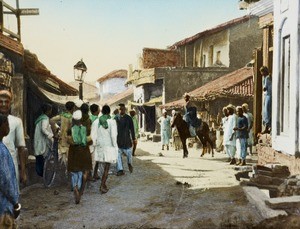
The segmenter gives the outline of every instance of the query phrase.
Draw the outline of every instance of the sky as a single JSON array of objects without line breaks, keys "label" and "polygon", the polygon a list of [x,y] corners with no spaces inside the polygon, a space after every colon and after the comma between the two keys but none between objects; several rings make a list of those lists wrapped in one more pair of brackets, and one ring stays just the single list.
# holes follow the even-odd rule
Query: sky
[{"label": "sky", "polygon": [[[82,58],[88,69],[85,81],[95,81],[100,77],[116,69],[128,69],[129,64],[137,65],[137,59],[144,47],[155,48],[165,48],[187,37],[232,19],[245,15],[247,12],[238,9],[238,0],[20,0],[20,8],[39,8],[40,15],[36,16],[22,16],[21,21],[22,42],[24,47],[37,55],[40,61],[54,74],[66,82],[73,81],[73,66]],[[16,24],[15,19],[7,15],[4,19],[7,27],[13,30]],[[15,6],[15,0],[6,0],[10,5]]]}]

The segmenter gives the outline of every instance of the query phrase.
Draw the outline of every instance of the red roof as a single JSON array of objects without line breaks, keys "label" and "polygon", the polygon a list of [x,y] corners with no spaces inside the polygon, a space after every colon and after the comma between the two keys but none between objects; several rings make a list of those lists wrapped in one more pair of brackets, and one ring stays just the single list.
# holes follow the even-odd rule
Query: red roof
[{"label": "red roof", "polygon": [[115,70],[99,78],[97,81],[100,83],[108,79],[113,78],[127,78],[127,70],[121,69],[119,70]]},{"label": "red roof", "polygon": [[[252,68],[248,67],[244,67],[233,72],[229,73],[214,80],[190,92],[191,100],[196,101],[204,101],[213,100],[217,98],[224,97],[253,97],[253,72]],[[161,106],[168,108],[179,108],[184,106],[184,101],[185,100],[181,99],[176,101],[170,102]]]},{"label": "red roof", "polygon": [[250,16],[246,15],[247,16],[240,17],[221,24],[213,28],[203,31],[192,36],[184,39],[175,43],[169,48],[174,49],[178,46],[182,46],[186,44],[190,43],[202,37],[217,33],[231,27],[245,22],[249,20],[254,16]]}]

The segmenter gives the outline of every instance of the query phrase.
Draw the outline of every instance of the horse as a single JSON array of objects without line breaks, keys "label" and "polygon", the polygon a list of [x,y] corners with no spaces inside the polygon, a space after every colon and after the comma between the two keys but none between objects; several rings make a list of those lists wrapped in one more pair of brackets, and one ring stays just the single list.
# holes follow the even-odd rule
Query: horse
[{"label": "horse", "polygon": [[[171,127],[177,127],[182,144],[183,148],[183,158],[184,158],[188,157],[188,152],[186,143],[186,139],[191,137],[188,124],[184,121],[182,116],[178,113],[179,114],[175,114],[173,121],[171,124]],[[210,132],[208,124],[206,122],[202,122],[202,127],[200,128],[196,128],[196,134],[203,146],[202,154],[200,155],[201,157],[205,154],[208,149],[207,142],[210,144],[212,151],[212,157],[214,157],[213,144],[213,143],[209,135]]]}]

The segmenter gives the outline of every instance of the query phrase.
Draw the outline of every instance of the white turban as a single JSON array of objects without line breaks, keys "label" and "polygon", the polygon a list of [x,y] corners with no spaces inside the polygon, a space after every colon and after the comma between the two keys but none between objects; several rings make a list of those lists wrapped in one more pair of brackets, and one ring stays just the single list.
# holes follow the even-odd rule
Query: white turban
[{"label": "white turban", "polygon": [[76,110],[73,114],[73,119],[76,120],[80,120],[82,118],[82,114],[81,110]]},{"label": "white turban", "polygon": [[74,102],[76,107],[80,108],[81,106],[84,102],[81,100],[80,99],[76,99]]},{"label": "white turban", "polygon": [[248,111],[249,109],[248,105],[249,104],[245,103],[241,106],[244,108]]},{"label": "white turban", "polygon": [[189,93],[185,92],[183,96],[184,98],[187,97],[191,97]]},{"label": "white turban", "polygon": [[176,111],[174,110],[172,110],[172,115],[175,115],[176,113]]},{"label": "white turban", "polygon": [[167,113],[166,109],[163,109],[162,111],[163,115],[165,113]]}]

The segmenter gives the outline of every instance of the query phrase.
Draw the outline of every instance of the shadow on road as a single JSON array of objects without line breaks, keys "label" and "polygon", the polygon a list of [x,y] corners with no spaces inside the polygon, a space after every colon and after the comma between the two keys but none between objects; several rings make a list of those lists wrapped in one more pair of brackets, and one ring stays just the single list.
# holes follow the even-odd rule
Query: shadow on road
[{"label": "shadow on road", "polygon": [[[188,185],[179,182],[159,165],[152,160],[155,156],[146,151],[138,149],[136,154],[144,160],[134,157],[133,161],[134,171],[130,174],[125,162],[124,166],[126,175],[119,177],[114,175],[110,175],[107,182],[109,193],[102,195],[99,192],[100,181],[90,184],[85,192],[79,205],[75,205],[72,193],[67,182],[58,182],[55,187],[47,189],[40,184],[35,184],[22,190],[22,201],[23,211],[18,223],[21,228],[233,228],[248,228],[260,221],[260,217],[248,202],[240,186],[236,186],[228,188],[202,189],[191,189]],[[202,172],[211,170],[191,169],[182,169],[186,172]],[[181,176],[192,179],[196,176]]]}]

